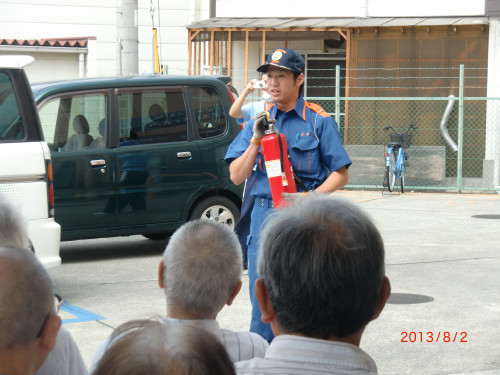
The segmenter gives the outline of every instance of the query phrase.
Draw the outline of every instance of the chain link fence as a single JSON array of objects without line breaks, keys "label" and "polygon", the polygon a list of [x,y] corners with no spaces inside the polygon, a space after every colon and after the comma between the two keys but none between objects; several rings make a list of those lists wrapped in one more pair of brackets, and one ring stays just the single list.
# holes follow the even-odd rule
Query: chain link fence
[{"label": "chain link fence", "polygon": [[[336,119],[344,145],[353,162],[349,170],[349,187],[384,189],[385,154],[390,137],[383,127],[391,126],[398,131],[405,131],[411,123],[417,127],[407,152],[409,165],[405,172],[405,190],[478,191],[500,191],[500,97],[488,97],[488,69],[456,67],[447,68],[355,69],[347,70],[338,66],[328,69],[306,69],[305,99],[320,105]],[[263,100],[256,92],[248,97],[247,101]]]},{"label": "chain link fence", "polygon": [[[459,127],[460,112],[458,99],[440,98],[424,98],[341,98],[341,116],[335,116],[335,98],[306,98],[319,104],[337,119],[344,146],[354,162],[349,171],[349,187],[382,188],[385,169],[385,153],[390,131],[386,132],[382,129],[387,126],[392,126],[395,130],[405,132],[411,123],[418,128],[413,135],[411,145],[407,150],[409,165],[406,171],[405,184],[408,189],[481,190],[500,190],[500,98],[463,98],[463,127]],[[449,102],[454,104],[445,123],[443,116]],[[452,144],[446,142],[446,129]],[[456,143],[456,152],[452,146]],[[443,132],[441,122],[444,122]],[[462,139],[459,143],[460,132]]]},{"label": "chain link fence", "polygon": [[[446,190],[462,192],[466,190],[477,191],[500,191],[500,98],[486,97],[464,97],[463,92],[468,90],[464,83],[464,70],[455,69],[460,76],[455,77],[457,87],[446,87],[446,92],[457,92],[458,96],[430,97],[421,96],[409,97],[390,96],[309,97],[305,99],[319,104],[337,120],[344,145],[353,162],[349,170],[349,187],[364,188],[383,188],[385,167],[385,151],[390,140],[389,133],[382,129],[387,126],[392,126],[395,130],[405,132],[411,123],[418,128],[413,135],[411,145],[407,150],[409,164],[405,176],[405,188],[409,190]],[[392,89],[391,94],[400,87],[386,87],[382,89]],[[477,88],[468,91],[477,95]],[[335,85],[330,91],[335,93]],[[412,87],[413,92],[419,88]]]}]

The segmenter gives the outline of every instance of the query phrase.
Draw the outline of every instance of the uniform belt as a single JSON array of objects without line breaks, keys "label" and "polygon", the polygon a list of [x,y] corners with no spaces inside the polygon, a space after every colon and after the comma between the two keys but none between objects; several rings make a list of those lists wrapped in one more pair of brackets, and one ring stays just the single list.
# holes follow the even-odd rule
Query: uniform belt
[{"label": "uniform belt", "polygon": [[263,207],[272,208],[274,207],[272,199],[260,197],[255,197],[255,201],[254,205]]}]

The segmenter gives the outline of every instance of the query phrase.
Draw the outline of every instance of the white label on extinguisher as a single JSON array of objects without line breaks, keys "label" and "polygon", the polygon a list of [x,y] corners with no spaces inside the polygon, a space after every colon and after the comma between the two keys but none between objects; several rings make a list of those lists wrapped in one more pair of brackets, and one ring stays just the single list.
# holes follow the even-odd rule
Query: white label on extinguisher
[{"label": "white label on extinguisher", "polygon": [[275,159],[277,160],[266,161],[265,164],[268,177],[274,177],[281,176],[281,164],[279,159]]}]

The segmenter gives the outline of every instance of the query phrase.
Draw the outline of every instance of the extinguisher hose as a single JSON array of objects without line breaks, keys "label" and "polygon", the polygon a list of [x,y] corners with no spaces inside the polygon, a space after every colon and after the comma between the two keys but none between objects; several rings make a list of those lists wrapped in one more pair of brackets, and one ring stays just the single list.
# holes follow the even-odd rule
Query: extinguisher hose
[{"label": "extinguisher hose", "polygon": [[292,172],[295,180],[296,182],[303,190],[305,192],[309,191],[306,187],[302,180],[301,180],[292,168]]},{"label": "extinguisher hose", "polygon": [[281,139],[279,130],[275,127],[277,137],[279,145],[280,151],[280,158],[281,168],[281,172],[284,173],[284,167],[283,152],[283,148]]}]

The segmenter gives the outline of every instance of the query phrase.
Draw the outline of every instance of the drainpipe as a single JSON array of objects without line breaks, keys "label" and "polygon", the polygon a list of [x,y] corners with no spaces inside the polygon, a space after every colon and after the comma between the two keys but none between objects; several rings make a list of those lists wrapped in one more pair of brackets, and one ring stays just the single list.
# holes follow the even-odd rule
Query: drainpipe
[{"label": "drainpipe", "polygon": [[449,95],[449,100],[442,118],[440,125],[440,130],[443,137],[446,142],[453,151],[456,152],[458,151],[458,147],[456,143],[454,141],[449,134],[447,127],[447,123],[451,113],[454,105],[455,97],[454,95]]},{"label": "drainpipe", "polygon": [[83,78],[86,76],[85,71],[85,57],[84,53],[79,53],[79,78]]}]

